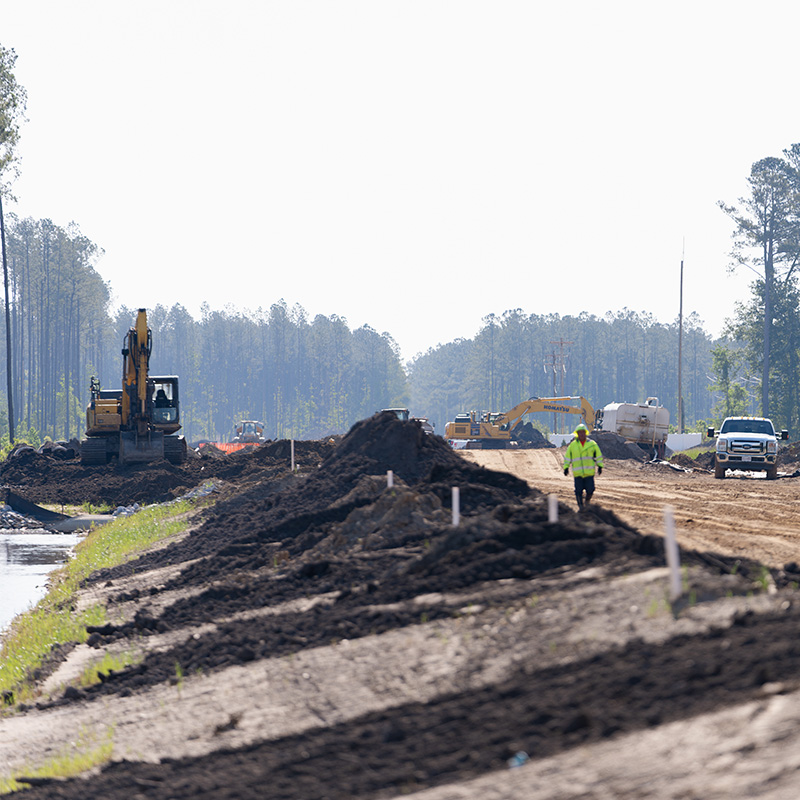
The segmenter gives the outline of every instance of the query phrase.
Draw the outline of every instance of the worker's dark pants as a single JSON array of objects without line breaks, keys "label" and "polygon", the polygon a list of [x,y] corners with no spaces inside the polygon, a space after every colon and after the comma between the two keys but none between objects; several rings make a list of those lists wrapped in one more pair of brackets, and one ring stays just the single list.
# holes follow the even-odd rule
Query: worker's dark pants
[{"label": "worker's dark pants", "polygon": [[[579,509],[589,503],[593,494],[595,489],[594,476],[586,476],[582,477],[574,476],[574,483],[575,494]],[[585,501],[583,495],[584,490],[586,492]]]}]

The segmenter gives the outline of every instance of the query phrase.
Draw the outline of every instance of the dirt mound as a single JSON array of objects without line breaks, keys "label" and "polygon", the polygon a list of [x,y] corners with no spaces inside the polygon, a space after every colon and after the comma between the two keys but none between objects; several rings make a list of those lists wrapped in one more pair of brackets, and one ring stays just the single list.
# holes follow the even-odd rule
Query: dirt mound
[{"label": "dirt mound", "polygon": [[513,432],[513,438],[522,445],[531,448],[554,448],[555,446],[536,428],[530,422],[526,422],[517,426]]},{"label": "dirt mound", "polygon": [[[78,504],[89,503],[113,507],[137,502],[143,505],[171,500],[211,479],[218,479],[245,484],[267,479],[275,480],[277,473],[291,471],[290,442],[278,441],[262,448],[245,449],[229,456],[212,447],[203,447],[200,454],[177,466],[164,460],[146,464],[137,464],[122,468],[115,461],[99,467],[81,464],[78,451],[58,444],[36,450],[26,446],[17,447],[0,466],[0,483],[13,489],[28,500],[40,504]],[[314,469],[333,449],[333,445],[326,442],[295,442],[295,464],[302,469]]]},{"label": "dirt mound", "polygon": [[715,465],[715,451],[711,450],[699,453],[694,462],[695,465],[707,470],[713,470]]},{"label": "dirt mound", "polygon": [[800,442],[793,442],[783,446],[779,445],[779,449],[777,459],[777,463],[783,471],[794,471],[800,468]]},{"label": "dirt mound", "polygon": [[694,460],[684,453],[676,453],[668,460],[672,463],[685,468],[692,468],[696,466],[696,461]]},{"label": "dirt mound", "polygon": [[[268,474],[240,493],[215,505],[203,526],[174,547],[97,575],[103,580],[190,559],[205,559],[187,570],[180,580],[198,583],[218,578],[237,568],[259,569],[272,564],[277,550],[284,550],[294,557],[324,539],[332,526],[343,522],[353,510],[373,502],[377,492],[387,486],[386,472],[391,469],[397,482],[414,487],[424,484],[425,491],[435,495],[443,507],[450,509],[453,486],[460,486],[462,513],[478,513],[502,503],[517,502],[532,492],[526,483],[506,473],[495,472],[467,463],[440,438],[426,435],[416,423],[399,421],[394,414],[382,413],[357,423],[315,470],[300,476]],[[325,451],[309,445],[306,455],[312,463]],[[367,490],[364,483],[365,476],[376,476]]]},{"label": "dirt mound", "polygon": [[648,454],[635,443],[627,441],[622,437],[615,433],[608,431],[594,431],[589,435],[599,446],[604,459],[616,460],[625,459],[632,459],[638,461],[644,461],[649,460]]}]

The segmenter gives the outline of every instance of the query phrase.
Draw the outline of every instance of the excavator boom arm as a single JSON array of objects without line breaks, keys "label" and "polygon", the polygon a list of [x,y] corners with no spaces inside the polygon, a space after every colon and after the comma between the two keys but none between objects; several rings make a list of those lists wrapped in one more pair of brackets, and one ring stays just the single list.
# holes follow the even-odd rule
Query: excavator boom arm
[{"label": "excavator boom arm", "polygon": [[530,412],[545,412],[579,414],[583,416],[584,422],[590,430],[594,427],[595,412],[592,406],[584,397],[572,397],[532,398],[522,402],[498,418],[495,422],[497,426],[511,431],[523,415]]}]

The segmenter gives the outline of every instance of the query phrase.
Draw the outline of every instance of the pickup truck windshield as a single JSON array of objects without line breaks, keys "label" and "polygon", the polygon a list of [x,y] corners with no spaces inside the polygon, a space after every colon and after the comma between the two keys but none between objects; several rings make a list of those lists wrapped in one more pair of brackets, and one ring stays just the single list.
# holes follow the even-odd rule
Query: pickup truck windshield
[{"label": "pickup truck windshield", "polygon": [[775,434],[772,424],[769,420],[726,420],[723,424],[720,432],[724,434],[731,433],[750,433],[768,435],[774,436]]}]

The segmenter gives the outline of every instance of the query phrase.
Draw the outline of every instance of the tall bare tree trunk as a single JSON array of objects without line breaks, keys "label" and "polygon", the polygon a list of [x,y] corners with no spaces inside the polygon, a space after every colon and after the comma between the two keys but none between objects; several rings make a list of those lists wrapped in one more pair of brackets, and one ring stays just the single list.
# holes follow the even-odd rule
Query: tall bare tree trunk
[{"label": "tall bare tree trunk", "polygon": [[2,255],[4,282],[5,304],[6,342],[7,395],[8,409],[9,439],[12,444],[15,439],[13,400],[13,382],[12,365],[13,367],[11,340],[10,307],[8,271],[4,219],[2,203],[2,192],[0,192],[0,239],[2,246]]},{"label": "tall bare tree trunk", "polygon": [[764,253],[765,276],[764,289],[764,315],[763,344],[761,415],[765,417],[770,416],[769,401],[769,390],[772,318],[772,297],[774,282],[773,242],[771,236],[765,236]]}]

